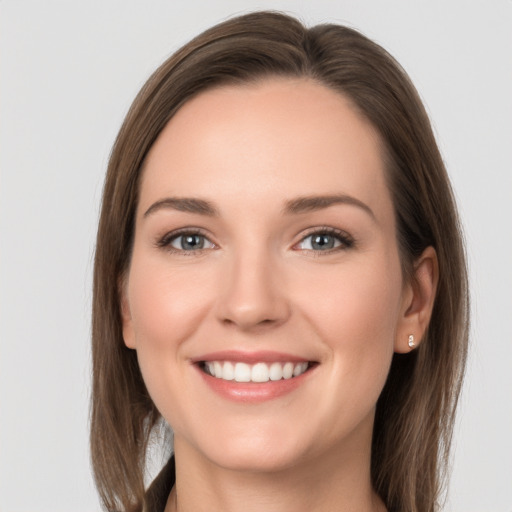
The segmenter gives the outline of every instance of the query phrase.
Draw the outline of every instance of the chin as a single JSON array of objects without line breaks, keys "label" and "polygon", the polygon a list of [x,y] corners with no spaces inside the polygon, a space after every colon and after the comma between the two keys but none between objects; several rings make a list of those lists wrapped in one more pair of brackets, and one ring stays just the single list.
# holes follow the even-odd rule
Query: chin
[{"label": "chin", "polygon": [[270,434],[264,435],[261,431],[256,435],[249,434],[240,436],[225,434],[221,436],[213,436],[208,442],[195,446],[196,455],[208,459],[213,464],[224,469],[240,472],[270,473],[282,471],[297,465],[305,459],[305,451],[297,441]]},{"label": "chin", "polygon": [[295,453],[288,451],[281,450],[277,451],[270,448],[266,450],[257,446],[255,447],[234,447],[227,452],[212,454],[212,462],[225,469],[239,472],[262,473],[273,473],[283,471],[297,465],[302,458]]}]

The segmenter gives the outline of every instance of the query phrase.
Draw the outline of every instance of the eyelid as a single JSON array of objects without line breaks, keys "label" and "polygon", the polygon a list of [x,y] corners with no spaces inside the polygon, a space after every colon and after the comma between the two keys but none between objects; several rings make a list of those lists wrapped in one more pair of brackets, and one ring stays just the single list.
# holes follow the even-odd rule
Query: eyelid
[{"label": "eyelid", "polygon": [[[162,236],[158,237],[155,244],[157,247],[168,251],[172,253],[183,255],[199,254],[204,251],[216,249],[218,245],[214,243],[207,232],[201,228],[193,227],[184,227],[166,233]],[[197,235],[205,238],[208,242],[214,246],[213,248],[204,248],[192,250],[178,249],[170,245],[177,238],[184,235]]]},{"label": "eyelid", "polygon": [[[293,244],[292,249],[312,253],[316,255],[329,254],[354,247],[355,242],[354,238],[347,232],[338,228],[334,228],[330,226],[316,226],[307,229],[305,232],[301,233],[301,237],[298,242]],[[202,228],[194,227],[184,227],[166,233],[158,238],[155,243],[157,247],[168,251],[182,255],[199,254],[205,251],[217,249],[218,245],[211,240],[211,235]],[[316,234],[327,234],[338,239],[340,243],[338,246],[326,250],[302,249],[296,247],[306,239]],[[196,249],[192,250],[178,249],[171,246],[171,243],[177,238],[184,235],[198,235],[203,237],[215,247]]]},{"label": "eyelid", "polygon": [[[329,254],[339,251],[346,250],[353,247],[355,244],[354,238],[346,231],[328,226],[319,226],[310,228],[304,233],[302,233],[300,240],[292,246],[298,250],[313,253],[316,255]],[[336,238],[341,242],[339,246],[328,249],[323,251],[311,249],[301,249],[297,247],[300,244],[306,239],[316,234],[327,234]]]}]

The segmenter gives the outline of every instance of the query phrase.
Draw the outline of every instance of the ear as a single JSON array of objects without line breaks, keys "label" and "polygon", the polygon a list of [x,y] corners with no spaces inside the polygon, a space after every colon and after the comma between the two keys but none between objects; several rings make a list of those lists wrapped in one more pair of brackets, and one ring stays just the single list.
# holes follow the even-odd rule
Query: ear
[{"label": "ear", "polygon": [[125,275],[119,279],[118,286],[118,293],[120,306],[120,310],[122,322],[122,330],[124,343],[129,348],[134,349],[136,348],[133,324],[127,291],[128,286],[127,281],[127,277]]},{"label": "ear", "polygon": [[427,247],[415,263],[410,281],[404,285],[400,318],[398,323],[394,349],[398,353],[408,353],[420,344],[429,324],[436,295],[439,274],[437,254],[433,247]]}]

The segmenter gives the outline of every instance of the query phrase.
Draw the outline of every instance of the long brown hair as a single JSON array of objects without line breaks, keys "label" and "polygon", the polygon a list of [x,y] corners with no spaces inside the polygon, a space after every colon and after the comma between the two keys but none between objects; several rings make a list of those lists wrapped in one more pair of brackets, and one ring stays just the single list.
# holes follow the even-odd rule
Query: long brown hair
[{"label": "long brown hair", "polygon": [[293,17],[273,12],[258,12],[227,20],[196,37],[163,63],[144,85],[128,113],[113,148],[105,182],[95,257],[92,338],[93,346],[93,376],[91,438],[92,461],[98,490],[107,510],[141,511],[144,500],[144,476],[148,438],[161,418],[144,385],[135,353],[123,344],[119,299],[119,282],[129,266],[142,165],[147,154],[163,128],[183,104],[206,89],[225,84],[242,84],[274,76],[307,77],[347,96],[380,133],[386,155],[387,178],[396,213],[398,242],[404,274],[410,278],[415,259],[430,245],[436,249],[439,262],[438,290],[430,325],[418,349],[407,355],[395,354],[387,382],[376,406],[371,468],[373,486],[390,511],[432,512],[438,509],[449,453],[455,410],[465,365],[468,331],[468,304],[467,275],[461,231],[450,183],[426,113],[416,91],[403,69],[385,50],[355,30],[338,25],[326,24],[307,28]]}]

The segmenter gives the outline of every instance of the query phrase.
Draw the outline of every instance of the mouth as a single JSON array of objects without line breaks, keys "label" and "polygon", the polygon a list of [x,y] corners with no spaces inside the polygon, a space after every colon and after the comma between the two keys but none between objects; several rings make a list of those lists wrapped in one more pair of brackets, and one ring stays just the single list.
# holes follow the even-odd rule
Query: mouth
[{"label": "mouth", "polygon": [[232,350],[227,350],[202,355],[191,360],[205,384],[218,395],[225,399],[244,404],[256,404],[279,398],[303,387],[320,363],[300,356],[263,350],[255,352]]},{"label": "mouth", "polygon": [[209,376],[226,381],[232,381],[240,383],[263,383],[280,381],[293,379],[302,375],[314,366],[315,363],[306,361],[297,362],[287,361],[277,361],[270,363],[261,361],[251,364],[243,362],[239,362],[218,360],[201,361],[198,363],[201,370]]}]

